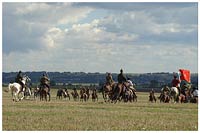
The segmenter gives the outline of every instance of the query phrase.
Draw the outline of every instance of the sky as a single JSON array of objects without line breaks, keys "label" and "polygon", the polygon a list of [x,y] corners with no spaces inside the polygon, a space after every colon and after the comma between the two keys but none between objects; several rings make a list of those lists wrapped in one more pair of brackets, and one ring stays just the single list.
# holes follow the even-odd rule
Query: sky
[{"label": "sky", "polygon": [[193,73],[198,73],[198,3],[139,3],[135,2],[121,3],[112,3],[92,2],[82,3],[78,2],[74,3],[20,3],[8,3],[4,2],[2,6],[2,47],[2,66],[3,72],[30,71],[87,72],[99,72],[103,73],[108,72],[115,73],[119,73],[121,68],[127,73],[167,72],[178,72],[179,68],[188,69]]}]

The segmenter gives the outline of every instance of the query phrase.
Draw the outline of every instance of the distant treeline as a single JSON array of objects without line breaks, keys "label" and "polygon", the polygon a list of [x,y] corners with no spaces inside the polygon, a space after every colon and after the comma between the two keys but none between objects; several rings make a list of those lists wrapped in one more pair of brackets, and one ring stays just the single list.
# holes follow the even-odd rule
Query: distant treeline
[{"label": "distant treeline", "polygon": [[[75,84],[82,84],[80,83],[87,84],[96,84],[101,85],[106,82],[105,81],[106,73],[94,73],[76,72],[48,72],[47,74],[51,81],[51,85],[58,85],[64,84],[62,85]],[[149,73],[139,74],[129,73],[125,73],[126,77],[128,77],[136,84],[137,88],[158,88],[164,85],[168,85],[170,86],[171,81],[173,78],[173,73],[169,73],[161,72],[159,73]],[[17,74],[17,72],[3,72],[2,75],[3,80],[3,84],[7,84],[15,81],[15,78]],[[39,84],[40,79],[44,72],[45,71],[40,71],[42,72],[26,72],[22,73],[25,74],[29,76],[30,77],[33,84]],[[198,75],[197,73],[193,73],[192,75],[191,73],[191,81],[193,85],[197,86],[198,84]],[[117,83],[117,73],[112,73],[113,78]]]}]

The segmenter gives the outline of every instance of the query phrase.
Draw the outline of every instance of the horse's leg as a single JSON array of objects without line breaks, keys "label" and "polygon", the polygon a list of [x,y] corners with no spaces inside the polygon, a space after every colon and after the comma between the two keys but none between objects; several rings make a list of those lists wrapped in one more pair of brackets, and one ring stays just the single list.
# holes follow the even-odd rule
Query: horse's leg
[{"label": "horse's leg", "polygon": [[49,97],[51,97],[49,92],[48,91],[49,100],[49,102],[51,98]]},{"label": "horse's leg", "polygon": [[44,94],[45,101],[47,101],[47,93]]},{"label": "horse's leg", "polygon": [[24,98],[24,92],[23,91],[21,92],[22,96],[20,99],[21,100],[25,99]]},{"label": "horse's leg", "polygon": [[12,91],[11,95],[12,93],[12,100],[15,101],[15,97]]},{"label": "horse's leg", "polygon": [[40,93],[40,101],[44,100],[43,99],[43,95],[41,91]]},{"label": "horse's leg", "polygon": [[14,93],[15,102],[19,101],[18,97],[18,93]]}]

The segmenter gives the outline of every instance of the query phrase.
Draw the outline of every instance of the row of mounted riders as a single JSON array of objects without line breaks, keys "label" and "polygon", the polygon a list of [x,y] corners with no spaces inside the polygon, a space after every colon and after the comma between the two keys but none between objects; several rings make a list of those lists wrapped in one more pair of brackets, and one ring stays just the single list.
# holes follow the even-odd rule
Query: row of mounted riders
[{"label": "row of mounted riders", "polygon": [[[112,77],[112,76],[109,72],[106,78],[106,83],[101,87],[103,96],[105,102],[112,102],[116,103],[118,101],[130,102],[137,101],[136,88],[135,90],[134,85],[130,79],[126,79],[124,75],[123,76],[123,71],[121,68],[119,76],[118,77],[118,83],[113,82]],[[178,87],[173,87],[170,89],[166,86],[162,89],[161,94],[159,98],[161,102],[168,102],[173,98],[175,102],[185,102],[190,101],[197,102],[198,96],[198,91],[194,90],[193,88],[191,92],[191,84],[185,83],[187,82],[178,82],[178,81],[174,75],[174,80],[172,81],[172,86],[177,86],[180,83],[180,87],[178,90]],[[8,85],[8,89],[12,91],[13,101],[14,99],[17,101],[20,92],[24,93],[24,96],[29,95],[31,95],[31,91],[29,86],[31,85],[27,83],[30,83],[30,78],[27,76],[21,76],[21,70],[18,74],[16,79],[17,79],[15,83],[11,83]],[[40,95],[40,100],[41,100],[45,99],[47,102],[47,96],[49,96],[49,102],[50,100],[50,91],[49,80],[45,74],[44,73],[40,81],[41,82],[40,86],[35,89],[34,90],[34,98]],[[76,89],[75,88],[73,92],[71,92],[71,94],[74,99],[75,100],[79,99],[83,101],[87,101],[89,99],[90,95],[89,88],[82,88],[81,87],[79,95]],[[57,92],[57,97],[62,97],[60,96],[68,97],[70,100],[70,96],[67,90],[68,89],[59,89]],[[92,100],[94,101],[98,99],[98,97],[96,89],[92,89]],[[149,97],[149,101],[156,101],[156,99],[154,95],[154,91],[152,90]],[[196,91],[196,95],[193,95],[193,91],[194,93]],[[173,84],[174,82],[176,84],[174,85]],[[79,96],[80,93],[80,98]]]},{"label": "row of mounted riders", "polygon": [[[191,89],[192,88],[187,88],[187,87],[180,89],[182,88],[178,88],[174,87],[170,88],[168,86],[164,86],[161,90],[161,93],[159,97],[157,98],[161,101],[160,102],[167,103],[171,102],[169,101],[176,103],[180,102],[181,103],[198,103],[198,89],[194,87]],[[155,91],[152,89],[149,93],[149,101],[152,102],[156,102],[157,99],[155,95]],[[177,90],[179,91],[176,91]]]}]

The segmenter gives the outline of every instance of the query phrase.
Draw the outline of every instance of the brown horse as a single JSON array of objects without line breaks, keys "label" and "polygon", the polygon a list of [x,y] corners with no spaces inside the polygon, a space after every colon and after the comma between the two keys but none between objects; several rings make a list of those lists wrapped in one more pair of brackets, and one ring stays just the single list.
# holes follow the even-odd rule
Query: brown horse
[{"label": "brown horse", "polygon": [[116,103],[118,99],[120,102],[121,100],[121,98],[123,95],[124,90],[123,92],[124,88],[125,90],[125,85],[121,83],[118,83],[114,91],[113,90],[112,102]]},{"label": "brown horse", "polygon": [[181,93],[179,97],[179,101],[182,103],[186,102],[186,96]]},{"label": "brown horse", "polygon": [[49,97],[49,102],[50,100],[50,90],[48,89],[49,88],[45,86],[41,86],[40,89],[40,102],[42,99],[42,102],[44,97],[47,102],[47,94]]},{"label": "brown horse", "polygon": [[89,88],[87,88],[85,93],[87,94],[87,100],[88,100],[90,96],[90,92]]},{"label": "brown horse", "polygon": [[64,91],[63,89],[63,96],[66,100],[67,96],[70,101],[70,96],[66,88]]},{"label": "brown horse", "polygon": [[169,92],[168,91],[164,91],[163,94],[161,94],[159,98],[160,98],[160,102],[169,103],[170,99]]},{"label": "brown horse", "polygon": [[149,98],[150,103],[151,102],[155,102],[156,104],[156,98],[153,92],[151,90],[150,92],[149,95],[150,93]]},{"label": "brown horse", "polygon": [[190,101],[191,97],[191,93],[189,89],[184,89],[186,90],[181,90],[181,93],[179,97],[179,101],[182,103],[186,103]]},{"label": "brown horse", "polygon": [[57,100],[57,98],[62,99],[63,91],[63,89],[58,89],[56,97]]},{"label": "brown horse", "polygon": [[87,97],[88,97],[86,93],[86,89],[85,88],[81,88],[80,91],[80,101],[85,101],[86,102],[87,101]]},{"label": "brown horse", "polygon": [[34,95],[34,99],[35,99],[39,96],[37,95],[40,95],[40,88],[36,87],[33,91]]},{"label": "brown horse", "polygon": [[72,98],[73,96],[74,101],[79,100],[79,95],[76,89],[75,88],[73,92],[71,92]]},{"label": "brown horse", "polygon": [[92,91],[92,100],[94,103],[97,99],[98,102],[98,97],[95,87]]},{"label": "brown horse", "polygon": [[60,88],[57,92],[56,100],[58,96],[59,99],[62,99],[62,95],[65,99],[68,97],[70,101],[70,96],[67,90],[61,89]]},{"label": "brown horse", "polygon": [[105,102],[109,102],[111,100],[113,93],[113,86],[115,85],[114,83],[112,87],[112,85],[106,84],[104,84],[102,88],[102,92],[103,98]]}]

